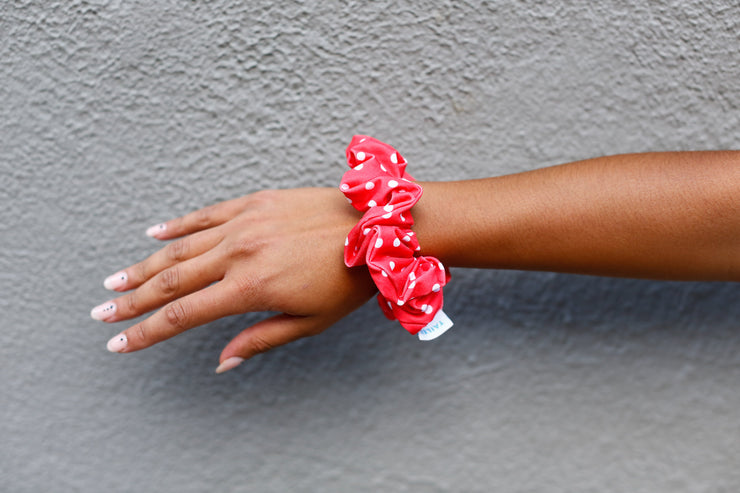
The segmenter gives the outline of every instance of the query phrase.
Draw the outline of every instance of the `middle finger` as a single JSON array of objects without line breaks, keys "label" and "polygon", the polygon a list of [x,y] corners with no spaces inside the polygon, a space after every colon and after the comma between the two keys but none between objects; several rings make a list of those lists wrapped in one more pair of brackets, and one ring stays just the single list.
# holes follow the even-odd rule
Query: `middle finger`
[{"label": "middle finger", "polygon": [[220,280],[224,277],[225,269],[224,264],[216,253],[211,251],[199,256],[179,263],[160,272],[145,282],[135,290],[125,295],[107,302],[94,308],[91,313],[93,318],[107,322],[114,322],[133,318],[158,308],[173,300],[202,289],[212,283]]}]

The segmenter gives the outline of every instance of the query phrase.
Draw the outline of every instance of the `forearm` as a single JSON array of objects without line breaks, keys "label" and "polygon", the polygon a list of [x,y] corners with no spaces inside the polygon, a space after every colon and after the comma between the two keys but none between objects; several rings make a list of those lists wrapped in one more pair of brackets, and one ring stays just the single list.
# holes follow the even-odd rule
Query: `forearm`
[{"label": "forearm", "polygon": [[599,158],[489,179],[439,183],[424,183],[424,194],[414,210],[415,226],[424,253],[437,256],[451,266],[481,267],[568,272],[601,275],[672,279],[740,280],[740,151],[630,154]]}]

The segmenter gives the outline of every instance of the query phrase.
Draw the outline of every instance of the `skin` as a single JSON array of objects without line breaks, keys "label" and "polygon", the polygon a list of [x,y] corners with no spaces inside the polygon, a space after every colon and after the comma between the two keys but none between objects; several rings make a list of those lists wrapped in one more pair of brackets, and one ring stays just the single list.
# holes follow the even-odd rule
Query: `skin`
[{"label": "skin", "polygon": [[[412,211],[423,254],[437,257],[448,266],[535,270],[656,279],[740,281],[740,152],[734,151],[630,154],[592,159],[517,174],[478,180],[421,183],[425,193]],[[246,359],[302,337],[317,334],[366,302],[376,290],[365,268],[345,268],[342,259],[344,238],[360,217],[336,188],[310,188],[260,192],[211,206],[165,223],[166,227],[154,235],[158,240],[175,240],[143,261],[125,269],[128,280],[115,290],[127,293],[111,301],[118,307],[104,322],[124,321],[155,310],[150,317],[124,331],[128,344],[119,351],[133,353],[193,328],[232,314],[261,311],[279,313],[241,331],[222,351],[219,362]]]}]

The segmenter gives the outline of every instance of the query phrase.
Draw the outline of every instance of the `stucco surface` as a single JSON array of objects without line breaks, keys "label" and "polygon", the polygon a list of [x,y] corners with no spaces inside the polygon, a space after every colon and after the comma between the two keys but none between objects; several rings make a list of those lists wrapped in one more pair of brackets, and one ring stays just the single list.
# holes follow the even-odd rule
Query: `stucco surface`
[{"label": "stucco surface", "polygon": [[141,352],[124,356],[106,353],[105,343],[118,329],[89,319],[89,308],[109,297],[102,287],[103,277],[150,254],[158,245],[142,234],[146,226],[209,204],[263,188],[337,184],[343,170],[343,150],[353,133],[366,133],[394,144],[410,162],[415,176],[426,181],[491,176],[600,155],[651,150],[726,149],[740,146],[740,8],[735,0],[469,2],[241,1],[5,1],[0,4],[0,488],[4,492],[398,491],[561,492],[734,492],[740,490],[740,289],[737,284],[637,281],[544,273],[456,270],[446,294],[446,308],[457,326],[435,343],[419,343],[369,304],[323,334],[261,356],[222,376],[212,374],[222,345],[261,315],[244,315],[213,323]]}]

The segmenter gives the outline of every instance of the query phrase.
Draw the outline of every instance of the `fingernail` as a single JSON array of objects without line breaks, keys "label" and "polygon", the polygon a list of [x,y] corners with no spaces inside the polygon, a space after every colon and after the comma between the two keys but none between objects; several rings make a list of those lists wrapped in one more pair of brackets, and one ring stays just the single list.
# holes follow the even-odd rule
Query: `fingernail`
[{"label": "fingernail", "polygon": [[146,235],[150,237],[156,237],[161,233],[165,231],[166,231],[166,223],[162,223],[149,227],[146,231]]},{"label": "fingernail", "polygon": [[122,287],[126,284],[127,279],[127,275],[124,271],[120,271],[106,278],[104,282],[104,287],[109,290],[115,290]]},{"label": "fingernail", "polygon": [[92,309],[90,314],[93,319],[101,321],[105,320],[109,318],[115,314],[117,306],[113,301],[109,301],[105,303],[97,306]]},{"label": "fingernail", "polygon": [[223,373],[232,369],[240,365],[246,359],[239,357],[230,357],[222,362],[217,368],[216,371],[217,374]]},{"label": "fingernail", "polygon": [[127,346],[127,338],[124,333],[120,333],[109,340],[107,344],[107,350],[111,352],[118,353],[122,352]]}]

